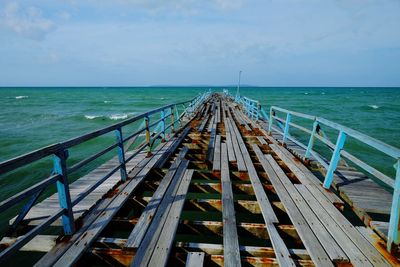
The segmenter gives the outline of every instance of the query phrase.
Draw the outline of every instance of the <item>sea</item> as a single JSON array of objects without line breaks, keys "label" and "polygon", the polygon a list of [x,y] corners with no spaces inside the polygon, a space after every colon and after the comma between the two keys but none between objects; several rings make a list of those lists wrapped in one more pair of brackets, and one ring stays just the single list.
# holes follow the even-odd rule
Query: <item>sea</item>
[{"label": "sea", "polygon": [[[236,87],[205,87],[78,87],[68,88],[58,87],[0,88],[0,162],[4,161],[42,147],[81,135],[126,119],[160,106],[190,99],[208,90],[219,92],[226,88],[231,94],[236,95]],[[361,132],[400,149],[400,88],[340,87],[240,87],[240,94],[259,101],[264,110],[268,112],[271,105],[325,118]],[[8,175],[0,176],[0,201],[47,177],[51,172],[51,164],[40,163]],[[386,174],[393,177],[395,160],[357,141],[350,138],[344,148]],[[78,160],[105,147],[101,142],[110,143],[112,139],[100,140],[90,145],[96,148],[88,148],[86,153],[71,153],[71,157]],[[337,132],[323,127],[334,144]],[[299,120],[299,124],[311,129],[313,122]],[[304,143],[309,137],[293,131]],[[15,215],[13,208],[9,213],[1,215],[2,219]],[[316,149],[330,151],[321,144],[317,144]],[[0,230],[6,226],[0,225]]]}]

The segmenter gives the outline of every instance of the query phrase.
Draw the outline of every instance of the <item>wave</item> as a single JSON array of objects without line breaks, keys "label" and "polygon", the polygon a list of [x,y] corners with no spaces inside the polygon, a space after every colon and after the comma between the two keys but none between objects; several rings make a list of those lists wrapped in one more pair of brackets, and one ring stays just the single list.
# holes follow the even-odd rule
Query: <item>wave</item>
[{"label": "wave", "polygon": [[85,118],[91,120],[95,119],[99,117],[102,117],[100,116],[96,115],[98,116],[94,115],[85,115]]},{"label": "wave", "polygon": [[108,100],[102,102],[106,103],[105,104],[111,103],[111,101],[106,101]]},{"label": "wave", "polygon": [[370,107],[374,109],[377,109],[381,107],[377,105],[376,105],[367,105]]},{"label": "wave", "polygon": [[127,114],[120,114],[102,115],[84,115],[85,118],[89,120],[93,120],[99,118],[103,118],[103,121],[106,118],[113,120],[120,120],[128,118],[128,115],[132,115],[136,113],[129,113]]},{"label": "wave", "polygon": [[28,96],[16,96],[15,99],[23,99],[28,98]]},{"label": "wave", "polygon": [[108,117],[111,118],[109,119],[116,120],[124,119],[128,118],[128,115],[127,114],[114,114]]}]

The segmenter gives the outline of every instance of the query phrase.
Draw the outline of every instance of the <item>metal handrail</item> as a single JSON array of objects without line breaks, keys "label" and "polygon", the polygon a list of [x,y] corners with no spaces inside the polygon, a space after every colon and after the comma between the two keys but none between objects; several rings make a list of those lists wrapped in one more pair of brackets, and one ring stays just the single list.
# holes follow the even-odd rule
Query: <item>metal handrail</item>
[{"label": "metal handrail", "polygon": [[[341,157],[346,158],[359,167],[390,187],[394,189],[390,218],[388,236],[387,248],[390,252],[395,244],[397,247],[400,243],[400,233],[399,229],[400,215],[400,149],[392,146],[374,138],[350,128],[323,118],[274,106],[270,107],[269,117],[266,113],[260,106],[255,110],[253,103],[257,101],[241,96],[237,96],[235,101],[242,105],[245,110],[249,118],[253,119],[252,113],[255,112],[268,122],[268,132],[275,131],[282,135],[282,145],[289,139],[306,150],[305,155],[306,160],[311,154],[327,171],[323,183],[324,188],[330,188],[332,183],[337,166]],[[396,172],[394,179],[389,177],[373,167],[364,162],[343,149],[347,135],[393,158],[396,162],[395,166]],[[317,153],[313,151],[314,141],[317,139],[326,145],[334,152],[329,162],[325,160]],[[294,127],[310,136],[307,146],[289,134],[290,126]],[[321,125],[327,126],[335,130],[339,131],[338,137],[335,144],[330,141],[321,130]],[[292,122],[292,117],[300,118],[312,121],[312,126],[311,130]],[[286,118],[281,118],[275,112],[280,112],[286,114]],[[278,127],[274,126],[274,122],[276,123]],[[251,112],[247,111],[251,108]],[[284,124],[283,128],[280,124]]]},{"label": "metal handrail", "polygon": [[[165,134],[169,129],[173,134],[176,122],[180,124],[184,116],[191,116],[196,110],[210,95],[212,91],[207,91],[190,100],[168,105],[149,111],[115,124],[68,140],[63,142],[51,145],[45,147],[11,159],[0,163],[0,175],[5,174],[52,155],[54,163],[52,175],[44,180],[1,202],[0,203],[0,213],[30,197],[30,199],[25,205],[14,222],[13,227],[21,221],[33,206],[42,192],[51,185],[57,183],[57,188],[60,205],[60,210],[33,229],[11,246],[4,250],[0,254],[0,262],[20,248],[62,215],[63,221],[64,234],[69,235],[75,233],[75,228],[72,208],[93,191],[116,172],[120,169],[122,182],[127,179],[126,163],[146,148],[150,151],[156,139],[162,137],[165,141]],[[118,155],[119,163],[110,171],[83,192],[76,198],[71,200],[67,176],[115,148],[118,148]],[[76,146],[85,142],[104,135],[114,130],[117,142],[90,156],[73,165],[69,168],[67,167],[68,149]],[[144,132],[146,133],[146,140],[136,148],[135,152],[126,159],[125,156],[124,143]],[[139,129],[125,138],[122,136],[122,128],[135,122],[144,118],[144,126],[141,125]],[[160,118],[150,123],[150,116],[160,112]],[[178,106],[188,104],[190,104],[179,115]],[[171,123],[166,127],[166,119],[170,118]],[[152,131],[151,128],[157,125],[158,126]],[[153,138],[150,137],[154,134]]]}]

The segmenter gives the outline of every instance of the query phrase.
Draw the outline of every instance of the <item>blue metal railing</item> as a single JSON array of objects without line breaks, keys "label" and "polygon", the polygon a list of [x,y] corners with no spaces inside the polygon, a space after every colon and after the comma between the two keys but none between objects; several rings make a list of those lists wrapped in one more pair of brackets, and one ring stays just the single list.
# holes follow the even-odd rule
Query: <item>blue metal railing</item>
[{"label": "blue metal railing", "polygon": [[[241,96],[236,96],[235,101],[241,105],[250,119],[265,119],[268,123],[268,132],[275,131],[282,135],[282,144],[290,140],[306,150],[305,155],[306,160],[311,154],[327,171],[323,183],[324,188],[330,188],[334,177],[334,173],[341,158],[342,157],[350,161],[379,180],[387,185],[394,190],[393,194],[389,226],[387,248],[390,252],[394,245],[398,246],[400,242],[399,221],[400,223],[400,149],[396,148],[362,133],[342,125],[333,122],[323,118],[293,111],[274,106],[270,107],[269,117],[257,101]],[[393,178],[389,177],[378,170],[359,159],[343,149],[348,136],[353,138],[391,157],[395,163],[396,174]],[[329,148],[333,152],[330,161],[327,163],[318,153],[313,150],[315,140],[319,140]],[[290,135],[290,127],[293,127],[309,135],[310,135],[307,145],[302,143],[294,137]],[[321,128],[322,125],[326,126],[339,132],[337,139],[335,144],[331,142]],[[293,117],[301,118],[312,122],[311,126],[311,130],[292,122]],[[275,114],[278,112],[285,114],[285,118],[281,118]]]},{"label": "blue metal railing", "polygon": [[[56,183],[60,208],[41,223],[16,241],[13,245],[0,252],[0,261],[2,261],[23,246],[59,218],[62,217],[63,230],[65,235],[72,235],[75,231],[75,223],[72,208],[110,177],[119,170],[120,172],[121,181],[126,181],[127,177],[126,163],[146,148],[149,155],[157,138],[165,141],[167,131],[174,132],[177,123],[181,124],[183,117],[190,117],[203,102],[205,102],[212,92],[208,91],[190,100],[161,107],[128,119],[121,122],[102,129],[59,143],[48,146],[15,158],[0,163],[0,175],[6,174],[40,160],[49,156],[53,156],[53,171],[49,177],[13,196],[5,200],[0,203],[0,212],[3,212],[27,199],[27,201],[11,226],[11,230],[15,228],[24,218],[46,188]],[[118,162],[120,163],[83,192],[76,199],[71,199],[69,188],[68,176],[115,148],[117,148]],[[72,166],[68,168],[67,161],[69,154],[69,149],[83,143],[105,135],[113,131],[115,132],[116,142],[97,153],[88,157]],[[124,137],[122,133],[123,127],[129,126],[142,119],[145,120],[140,125],[138,130],[128,136]],[[135,152],[126,159],[126,152],[136,139],[141,133],[145,133],[145,140],[135,148]],[[153,122],[154,116],[159,113],[160,117]],[[178,106],[183,106],[183,110],[180,115]],[[170,119],[170,124],[166,125],[166,119]]]}]

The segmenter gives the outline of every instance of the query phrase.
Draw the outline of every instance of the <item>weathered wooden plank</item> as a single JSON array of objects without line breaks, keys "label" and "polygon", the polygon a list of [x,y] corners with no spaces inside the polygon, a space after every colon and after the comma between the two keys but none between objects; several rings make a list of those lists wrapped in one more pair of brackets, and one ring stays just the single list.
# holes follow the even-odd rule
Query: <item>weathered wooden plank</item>
[{"label": "weathered wooden plank", "polygon": [[210,138],[207,151],[206,160],[208,163],[212,163],[214,153],[216,137],[216,129],[213,129],[211,132]]},{"label": "weathered wooden plank", "polygon": [[278,223],[279,221],[274,212],[271,204],[264,190],[263,185],[260,180],[251,158],[244,143],[241,143],[241,149],[245,162],[248,172],[249,177],[257,200],[260,206],[263,216],[265,223]]},{"label": "weathered wooden plank", "polygon": [[[78,197],[98,180],[103,177],[113,168],[118,164],[117,156],[110,160],[86,175],[77,180],[69,185],[72,201]],[[73,207],[73,211],[75,220],[80,218],[83,215],[100,200],[103,195],[104,195],[120,181],[120,174],[117,172],[107,179],[103,184],[98,187]],[[55,193],[48,198],[37,204],[28,212],[23,221],[31,225],[38,225],[51,214],[55,212],[60,208],[57,193]],[[145,153],[139,153],[136,160],[132,160],[126,163],[126,168],[129,170],[134,168],[139,162],[145,158]],[[61,219],[57,219],[52,225],[57,226],[63,225]],[[16,217],[10,220],[10,224],[12,224]],[[134,152],[126,152],[127,156]]]},{"label": "weathered wooden plank", "polygon": [[199,132],[203,132],[209,118],[209,116],[207,113],[206,117],[201,118],[203,119],[201,123],[198,127],[199,128],[197,128]]},{"label": "weathered wooden plank", "polygon": [[169,213],[159,237],[158,241],[151,258],[148,264],[142,265],[143,266],[165,266],[167,262],[169,256],[176,232],[178,226],[180,215],[182,211],[189,185],[193,175],[194,171],[192,169],[186,171],[179,186],[178,190]]},{"label": "weathered wooden plank", "polygon": [[346,234],[343,230],[329,215],[325,210],[319,203],[305,186],[300,184],[295,185],[296,188],[316,215],[326,228],[330,232],[332,236],[341,247],[345,251],[351,262],[354,266],[373,266],[369,261],[352,241]]},{"label": "weathered wooden plank", "polygon": [[[165,264],[151,264],[152,261],[157,261],[166,262],[169,253],[168,244],[172,243],[175,233],[174,226],[177,226],[181,209],[182,208],[185,197],[193,172],[193,170],[185,171],[188,165],[188,161],[184,160],[179,170],[174,177],[174,184],[171,184],[157,211],[151,224],[142,242],[137,250],[137,252],[131,266],[163,266]],[[163,251],[156,250],[161,247]],[[158,260],[154,258],[158,256]]]},{"label": "weathered wooden plank", "polygon": [[261,136],[257,136],[257,140],[259,141],[261,145],[267,145],[268,144],[265,139]]},{"label": "weathered wooden plank", "polygon": [[301,163],[297,160],[295,160],[293,155],[291,155],[289,151],[275,144],[271,144],[270,146],[273,151],[278,155],[278,157],[282,159],[287,167],[293,172],[300,181],[303,184],[309,188],[311,192],[317,191],[317,190],[321,192],[331,203],[343,204],[343,201],[332,192],[325,190],[322,186],[322,184],[318,178]]},{"label": "weathered wooden plank", "polygon": [[[347,256],[337,243],[333,240],[330,234],[316,216],[298,192],[292,183],[279,166],[275,161],[269,160],[270,164],[288,193],[310,227],[321,244],[322,245],[332,261],[337,262],[347,262],[348,260]],[[272,158],[269,154],[268,157]]]},{"label": "weathered wooden plank", "polygon": [[316,266],[333,266],[332,262],[317,238],[311,229],[296,205],[290,196],[284,185],[271,165],[275,162],[271,155],[266,155],[264,161],[263,157],[258,158],[269,178],[273,186],[285,208],[288,215],[296,229],[299,235],[311,258]]},{"label": "weathered wooden plank", "polygon": [[216,136],[214,151],[213,160],[213,171],[220,171],[221,169],[221,136],[219,135]]},{"label": "weathered wooden plank", "polygon": [[189,252],[187,256],[186,263],[185,267],[203,267],[204,262],[205,254],[204,252]]},{"label": "weathered wooden plank", "polygon": [[222,202],[223,224],[223,233],[224,255],[224,266],[241,266],[241,263],[239,247],[238,237],[236,225],[235,212],[234,208],[232,187],[230,179],[228,159],[227,151],[227,147],[224,142],[221,146],[221,173],[222,195]]},{"label": "weathered wooden plank", "polygon": [[[83,218],[83,222],[82,227],[78,229],[76,233],[67,240],[63,242],[58,243],[55,247],[42,257],[34,266],[48,266],[53,265],[81,236],[85,235],[86,231],[95,221],[107,208],[110,204],[115,198],[116,196],[112,198],[104,198]],[[144,168],[149,163],[152,158],[144,158],[130,173],[131,177],[136,177]],[[161,153],[165,152],[167,147],[177,139],[172,139],[166,143],[161,143],[157,149],[156,147],[155,153]],[[127,182],[119,185],[116,189],[119,192],[123,192],[129,183]]]},{"label": "weathered wooden plank", "polygon": [[185,146],[181,151],[178,156],[169,169],[167,173],[160,183],[157,189],[146,207],[142,213],[132,232],[131,232],[126,243],[126,248],[137,248],[140,244],[153,218],[155,213],[163,198],[165,193],[180,165],[188,150]]},{"label": "weathered wooden plank", "polygon": [[108,223],[126,201],[131,194],[146,177],[148,173],[169,148],[173,145],[175,140],[170,140],[163,148],[155,153],[144,167],[135,175],[135,179],[129,179],[125,188],[118,193],[107,207],[86,230],[68,249],[58,260],[53,266],[68,266],[74,264],[88,247],[106,226]]},{"label": "weathered wooden plank", "polygon": [[232,136],[230,129],[230,128],[227,122],[227,118],[224,118],[225,134],[226,138],[226,142],[228,150],[228,158],[230,162],[236,161],[235,152],[233,147]]},{"label": "weathered wooden plank", "polygon": [[386,243],[382,240],[380,236],[378,236],[372,229],[365,227],[361,226],[357,226],[355,227],[370,244],[375,247],[378,247],[380,252],[389,262],[392,266],[400,266],[400,260],[391,254],[386,250]]},{"label": "weathered wooden plank", "polygon": [[[336,221],[342,229],[344,229],[346,233],[349,237],[363,253],[373,265],[378,265],[387,266],[387,262],[378,251],[374,247],[369,244],[367,244],[359,232],[354,231],[354,227],[335,206],[325,197],[323,193],[318,190],[312,193],[314,196],[323,207],[328,214],[332,217],[332,219]],[[279,167],[270,154],[265,156],[274,162]]]},{"label": "weathered wooden plank", "polygon": [[164,154],[158,161],[154,166],[154,168],[162,168],[167,161],[168,161],[170,157],[178,147],[183,141],[186,137],[191,129],[191,127],[189,126],[183,129],[181,133],[177,136],[176,140],[171,144],[173,145],[169,145],[167,150]]},{"label": "weathered wooden plank", "polygon": [[239,172],[240,171],[245,171],[247,170],[245,165],[242,153],[240,149],[239,142],[239,140],[242,140],[239,132],[239,135],[237,135],[237,131],[235,131],[236,125],[234,125],[234,124],[230,118],[227,119],[227,124],[230,130],[231,135],[232,139],[233,146],[235,153],[237,163]]}]

